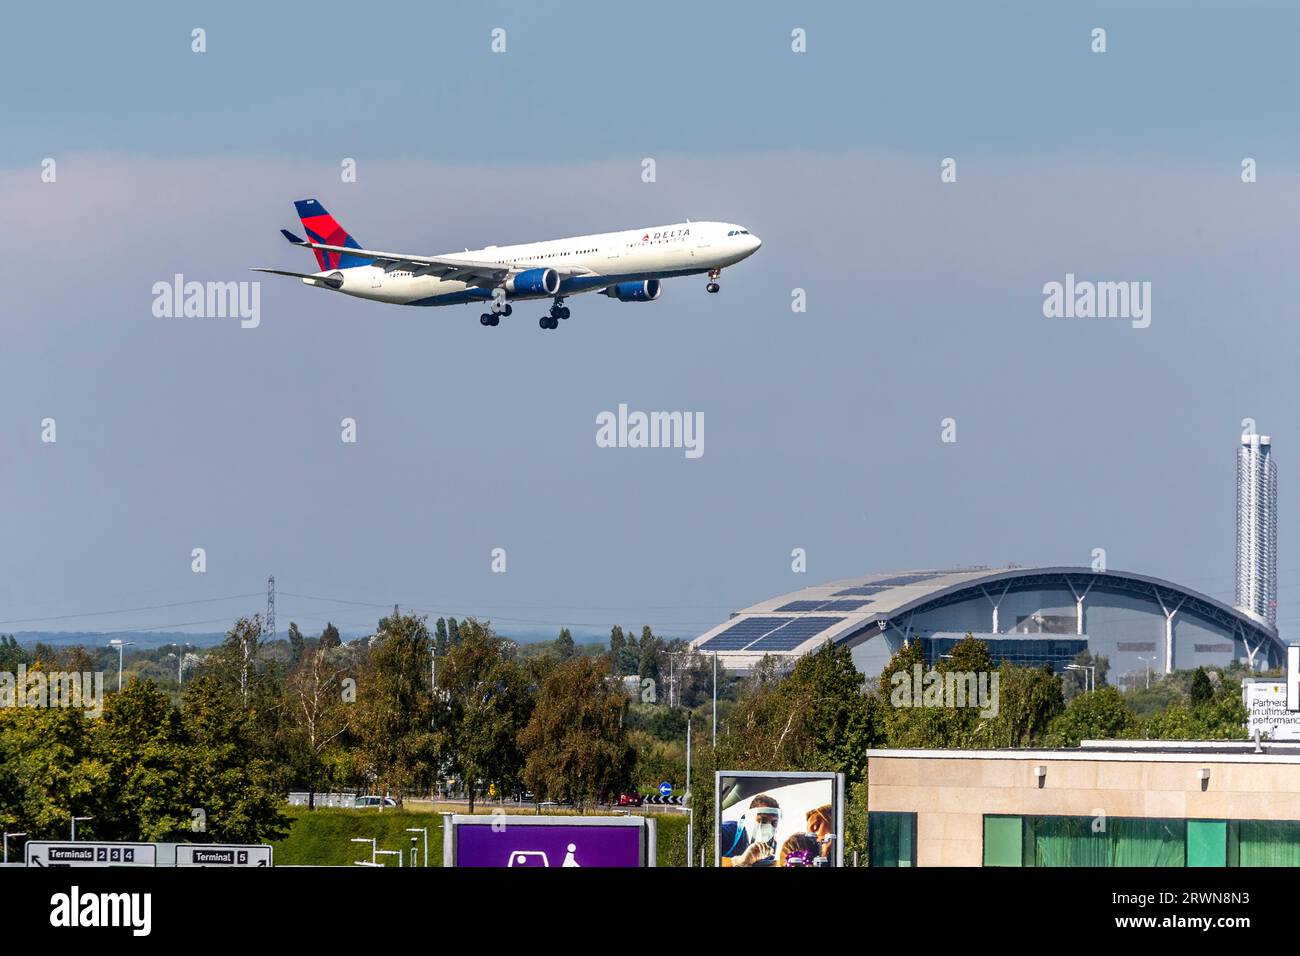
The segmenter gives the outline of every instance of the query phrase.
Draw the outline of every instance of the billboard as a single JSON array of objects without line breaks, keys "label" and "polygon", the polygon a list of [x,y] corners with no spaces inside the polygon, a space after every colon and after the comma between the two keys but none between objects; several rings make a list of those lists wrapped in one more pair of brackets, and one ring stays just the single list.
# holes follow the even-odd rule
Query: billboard
[{"label": "billboard", "polygon": [[1247,732],[1253,736],[1257,731],[1271,740],[1300,740],[1300,713],[1287,710],[1287,682],[1245,678],[1242,684],[1243,703],[1247,712]]},{"label": "billboard", "polygon": [[571,816],[473,815],[451,814],[444,830],[444,866],[518,868],[638,867],[655,865],[655,826],[653,820],[630,816]]},{"label": "billboard", "polygon": [[715,774],[715,865],[723,867],[818,867],[843,865],[843,774],[828,773],[725,771]]}]

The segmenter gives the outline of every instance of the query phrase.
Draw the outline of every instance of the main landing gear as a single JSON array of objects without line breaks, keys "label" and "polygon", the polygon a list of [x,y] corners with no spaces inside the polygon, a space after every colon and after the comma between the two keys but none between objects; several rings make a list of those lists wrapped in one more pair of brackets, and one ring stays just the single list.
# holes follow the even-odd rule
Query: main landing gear
[{"label": "main landing gear", "polygon": [[706,286],[706,291],[711,294],[717,294],[720,290],[720,286],[717,280],[720,277],[721,269],[713,269],[708,272],[709,283]]},{"label": "main landing gear", "polygon": [[539,321],[539,327],[543,329],[552,330],[558,328],[559,320],[567,320],[570,316],[570,310],[566,307],[562,306],[563,297],[557,296],[548,316],[543,316]]},{"label": "main landing gear", "polygon": [[483,313],[480,317],[480,324],[486,327],[494,327],[498,325],[501,317],[504,316],[509,317],[512,313],[512,307],[507,303],[500,312],[495,311],[495,306],[493,312]]}]

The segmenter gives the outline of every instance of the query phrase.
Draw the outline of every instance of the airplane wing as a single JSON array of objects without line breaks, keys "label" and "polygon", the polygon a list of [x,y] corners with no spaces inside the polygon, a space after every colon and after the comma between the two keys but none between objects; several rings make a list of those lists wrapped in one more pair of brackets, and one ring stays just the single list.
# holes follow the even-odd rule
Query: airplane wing
[{"label": "airplane wing", "polygon": [[[293,244],[319,250],[344,253],[354,256],[373,258],[374,264],[389,272],[400,270],[409,271],[416,276],[430,275],[463,282],[474,286],[494,288],[502,284],[509,276],[523,270],[518,266],[469,260],[456,257],[432,257],[313,243],[299,240]],[[562,278],[588,273],[555,268]]]}]

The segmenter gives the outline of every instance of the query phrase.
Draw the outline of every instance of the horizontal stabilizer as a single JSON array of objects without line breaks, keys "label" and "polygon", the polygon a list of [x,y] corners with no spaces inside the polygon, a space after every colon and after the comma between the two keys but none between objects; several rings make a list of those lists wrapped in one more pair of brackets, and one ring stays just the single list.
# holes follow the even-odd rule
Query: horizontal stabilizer
[{"label": "horizontal stabilizer", "polygon": [[306,240],[298,237],[286,229],[280,229],[282,235],[291,243],[295,245],[306,245]]},{"label": "horizontal stabilizer", "polygon": [[343,281],[342,275],[337,273],[323,276],[275,269],[254,267],[251,271],[255,271],[272,274],[309,280],[316,284],[335,289],[341,288]]}]

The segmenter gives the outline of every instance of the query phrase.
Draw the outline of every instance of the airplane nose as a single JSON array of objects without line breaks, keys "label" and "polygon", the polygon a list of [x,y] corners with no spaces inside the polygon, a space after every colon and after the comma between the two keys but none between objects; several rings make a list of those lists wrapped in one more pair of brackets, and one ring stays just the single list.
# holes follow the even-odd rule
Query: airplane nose
[{"label": "airplane nose", "polygon": [[756,252],[762,245],[762,241],[756,236],[751,234],[749,238],[751,239],[751,248],[750,252]]}]

